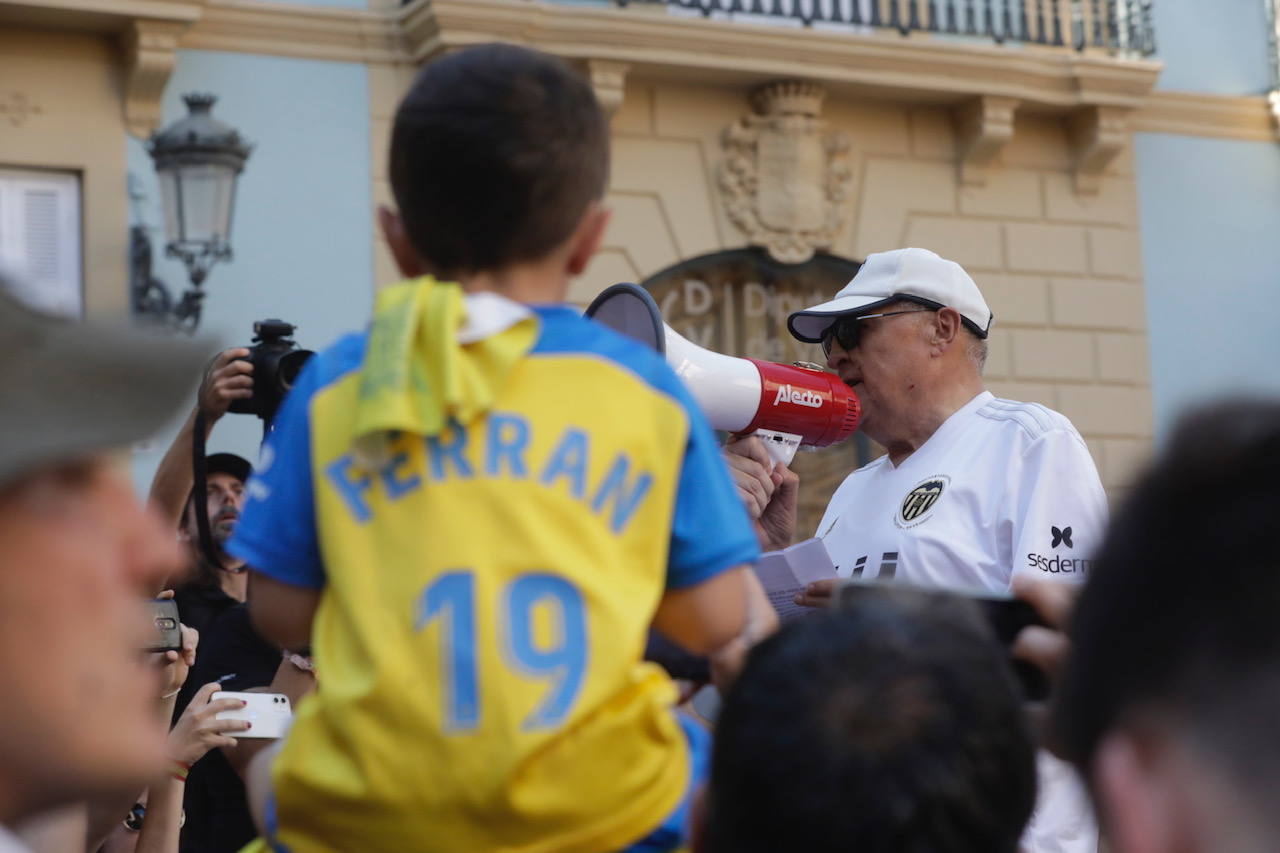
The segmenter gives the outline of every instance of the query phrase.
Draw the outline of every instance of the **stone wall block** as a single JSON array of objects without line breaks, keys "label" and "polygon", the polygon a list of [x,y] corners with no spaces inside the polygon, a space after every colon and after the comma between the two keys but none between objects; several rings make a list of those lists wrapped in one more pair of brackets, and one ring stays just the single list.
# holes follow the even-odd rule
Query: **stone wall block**
[{"label": "stone wall block", "polygon": [[910,146],[909,120],[907,112],[895,105],[866,102],[856,102],[838,98],[829,97],[823,102],[822,115],[827,131],[848,134],[855,150],[870,156],[884,155],[891,157],[901,156]]},{"label": "stone wall block", "polygon": [[1009,223],[1004,226],[1005,230],[1008,266],[1011,270],[1054,273],[1085,273],[1089,267],[1085,229],[1073,226],[1025,223]]},{"label": "stone wall block", "polygon": [[1002,232],[999,222],[970,219],[914,215],[910,219],[903,245],[930,249],[943,257],[954,261],[967,268],[985,269],[1000,268],[1002,264]]},{"label": "stone wall block", "polygon": [[623,101],[611,119],[613,133],[624,134],[648,135],[653,133],[654,96],[652,86],[630,83],[626,86]]},{"label": "stone wall block", "polygon": [[747,89],[737,91],[694,85],[654,85],[653,90],[653,130],[658,136],[683,139],[714,138],[718,139],[723,129],[736,121],[750,110]]},{"label": "stone wall block", "polygon": [[1145,303],[1142,285],[1127,282],[1086,279],[1053,279],[1049,290],[1053,323],[1058,326],[1109,329],[1143,329],[1146,325]]},{"label": "stone wall block", "polygon": [[1066,172],[1070,169],[1074,159],[1068,141],[1063,122],[1057,117],[1032,114],[1022,110],[1015,117],[1015,130],[1012,138],[1001,153],[1000,162],[1007,167],[1039,169]]},{"label": "stone wall block", "polygon": [[372,179],[377,180],[389,180],[389,151],[393,118],[373,118],[370,122],[370,152]]},{"label": "stone wall block", "polygon": [[568,301],[585,308],[599,293],[609,286],[622,281],[639,282],[642,277],[625,250],[617,248],[606,248],[598,252],[582,276],[571,282],[567,297]]},{"label": "stone wall block", "polygon": [[1092,336],[1085,332],[1050,330],[1017,329],[1012,332],[1014,372],[1019,379],[1088,380],[1095,378],[1094,353]]},{"label": "stone wall block", "polygon": [[1152,410],[1149,390],[1144,388],[1090,385],[1062,385],[1057,389],[1061,412],[1071,419],[1080,432],[1092,436],[1146,438],[1152,434]]},{"label": "stone wall block", "polygon": [[1150,357],[1146,335],[1123,333],[1097,333],[1095,339],[1099,377],[1107,381],[1148,383],[1150,376]]},{"label": "stone wall block", "polygon": [[1089,230],[1090,260],[1090,268],[1096,275],[1122,277],[1139,280],[1142,278],[1142,265],[1139,235],[1135,230],[1124,229],[1094,228]]},{"label": "stone wall block", "polygon": [[1043,177],[1047,219],[1062,221],[1130,226],[1138,221],[1136,189],[1132,180],[1115,177],[1102,178],[1098,192],[1092,195],[1077,193],[1070,176],[1061,174],[1047,174]]},{"label": "stone wall block", "polygon": [[917,108],[909,111],[911,154],[922,159],[954,161],[955,156],[954,123],[950,111],[934,108]]},{"label": "stone wall block", "polygon": [[966,185],[959,189],[960,211],[972,215],[1014,218],[1039,219],[1043,216],[1040,174],[1030,171],[988,168],[984,185]]},{"label": "stone wall block", "polygon": [[[714,196],[714,176],[707,171],[716,167],[704,158],[703,145],[696,140],[671,140],[621,137],[614,140],[611,191],[654,195],[662,200],[662,207],[675,240],[678,257],[685,258],[722,248],[726,242],[730,245],[741,245],[742,238],[739,232],[724,242],[716,229],[718,201]],[[605,239],[630,241],[632,235],[625,234],[615,223]],[[646,275],[658,270],[641,270]]]},{"label": "stone wall block", "polygon": [[861,197],[856,220],[854,254],[861,259],[870,253],[902,247],[908,218],[909,213],[953,213],[956,209],[955,169],[950,162],[928,163],[906,160],[867,158],[864,165]]},{"label": "stone wall block", "polygon": [[1049,322],[1048,282],[1045,278],[986,272],[975,275],[975,280],[994,314],[997,326],[1016,325],[1043,325]]},{"label": "stone wall block", "polygon": [[370,63],[368,67],[368,86],[371,117],[377,119],[393,119],[401,99],[408,89],[414,76],[414,71],[410,66],[387,63]]},{"label": "stone wall block", "polygon": [[1014,345],[1011,331],[1007,329],[993,328],[988,337],[988,357],[985,367],[984,376],[993,379],[1009,379],[1013,377],[1013,357]]},{"label": "stone wall block", "polygon": [[[606,205],[613,211],[609,234],[624,236],[627,252],[644,275],[652,274],[680,260],[680,255],[662,197],[652,193],[639,193],[614,191],[607,196]],[[606,234],[606,245],[616,245]]]}]

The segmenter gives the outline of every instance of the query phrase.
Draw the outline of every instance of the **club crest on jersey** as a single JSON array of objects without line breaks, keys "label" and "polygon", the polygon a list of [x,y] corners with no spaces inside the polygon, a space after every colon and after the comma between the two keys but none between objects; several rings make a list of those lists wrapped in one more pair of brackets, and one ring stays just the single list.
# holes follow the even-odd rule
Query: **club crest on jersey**
[{"label": "club crest on jersey", "polygon": [[904,498],[895,518],[895,522],[901,527],[913,527],[926,521],[949,484],[949,478],[945,475],[934,475],[918,483]]}]

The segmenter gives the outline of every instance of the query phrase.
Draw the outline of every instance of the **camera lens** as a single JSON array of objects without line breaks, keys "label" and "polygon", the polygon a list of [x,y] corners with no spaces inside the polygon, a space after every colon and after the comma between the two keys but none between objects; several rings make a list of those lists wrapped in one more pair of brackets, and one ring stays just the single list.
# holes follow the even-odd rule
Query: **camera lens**
[{"label": "camera lens", "polygon": [[291,389],[307,360],[312,356],[313,352],[305,350],[293,350],[281,356],[277,368],[278,381],[281,392],[286,392]]}]

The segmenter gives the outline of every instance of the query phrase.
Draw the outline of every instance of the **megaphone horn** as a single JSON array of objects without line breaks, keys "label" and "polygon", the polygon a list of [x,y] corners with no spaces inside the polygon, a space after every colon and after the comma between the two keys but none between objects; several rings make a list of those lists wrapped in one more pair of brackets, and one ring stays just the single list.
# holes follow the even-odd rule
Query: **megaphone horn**
[{"label": "megaphone horn", "polygon": [[710,351],[691,342],[664,324],[667,361],[688,387],[715,429],[760,436],[774,459],[788,465],[799,447],[823,447],[846,439],[856,430],[861,414],[859,399],[836,375],[824,371],[749,358],[739,358]]},{"label": "megaphone horn", "polygon": [[799,446],[822,447],[844,440],[856,430],[861,412],[857,396],[836,376],[825,371],[715,353],[691,342],[666,325],[655,302],[645,289],[626,282],[609,287],[593,301],[584,314],[659,351],[686,384],[714,429],[759,436],[774,459],[788,465]]}]

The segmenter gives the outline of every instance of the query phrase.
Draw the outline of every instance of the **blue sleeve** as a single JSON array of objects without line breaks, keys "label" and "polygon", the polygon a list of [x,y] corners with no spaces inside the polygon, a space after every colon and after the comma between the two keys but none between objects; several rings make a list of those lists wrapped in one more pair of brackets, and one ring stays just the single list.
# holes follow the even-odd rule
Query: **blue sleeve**
[{"label": "blue sleeve", "polygon": [[257,571],[284,583],[318,589],[324,587],[325,575],[319,549],[312,478],[309,404],[318,384],[320,355],[310,359],[277,414],[274,429],[263,447],[259,463],[247,486],[247,497],[243,513],[227,550]]},{"label": "blue sleeve", "polygon": [[677,491],[668,566],[667,589],[693,586],[737,565],[754,562],[760,555],[758,540],[742,503],[735,489],[714,434],[701,411],[678,378],[673,377],[679,388],[671,389],[689,417],[689,433]]}]

